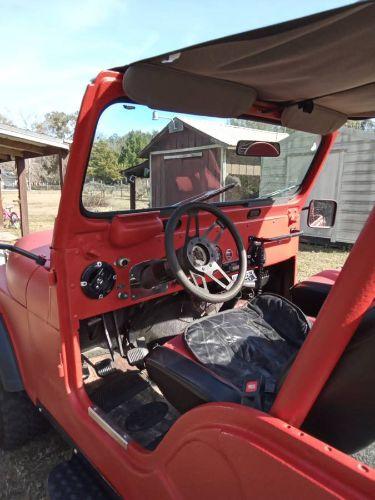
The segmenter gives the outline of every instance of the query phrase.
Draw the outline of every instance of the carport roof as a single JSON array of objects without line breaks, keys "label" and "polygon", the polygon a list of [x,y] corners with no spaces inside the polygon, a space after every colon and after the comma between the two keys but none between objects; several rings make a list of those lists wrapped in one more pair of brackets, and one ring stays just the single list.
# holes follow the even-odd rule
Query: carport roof
[{"label": "carport roof", "polygon": [[5,162],[14,160],[17,158],[30,158],[62,153],[67,154],[70,146],[69,142],[43,134],[37,133],[11,126],[0,124],[0,162]]}]

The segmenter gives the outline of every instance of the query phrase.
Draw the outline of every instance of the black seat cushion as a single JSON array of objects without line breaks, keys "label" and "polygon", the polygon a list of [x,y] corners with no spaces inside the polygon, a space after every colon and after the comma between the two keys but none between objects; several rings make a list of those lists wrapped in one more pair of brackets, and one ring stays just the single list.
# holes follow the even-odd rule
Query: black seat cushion
[{"label": "black seat cushion", "polygon": [[210,370],[224,379],[229,381],[242,391],[248,381],[257,380],[264,380],[269,387],[276,386],[280,378],[302,344],[309,330],[309,324],[303,313],[286,299],[273,294],[264,294],[251,301],[244,309],[233,309],[196,321],[189,326],[184,334],[186,345],[196,359]]},{"label": "black seat cushion", "polygon": [[177,352],[164,346],[159,346],[153,349],[152,354],[145,359],[145,363],[149,377],[156,383],[168,401],[182,413],[202,404],[212,402],[228,402],[241,403],[241,392],[234,386],[228,382],[221,379],[200,364]]},{"label": "black seat cushion", "polygon": [[339,274],[340,270],[326,270],[315,275],[304,281],[298,283],[290,290],[293,303],[297,305],[306,315],[316,317],[333,286]]}]

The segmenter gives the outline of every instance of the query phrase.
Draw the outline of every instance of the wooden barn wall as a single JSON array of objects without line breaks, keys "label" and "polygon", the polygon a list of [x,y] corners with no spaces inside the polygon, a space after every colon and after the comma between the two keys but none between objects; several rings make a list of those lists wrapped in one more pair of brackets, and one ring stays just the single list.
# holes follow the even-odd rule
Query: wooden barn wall
[{"label": "wooden barn wall", "polygon": [[[176,132],[170,132],[166,130],[149,150],[151,170],[151,181],[152,191],[151,200],[152,206],[168,206],[186,198],[187,193],[181,190],[183,184],[187,185],[189,177],[192,184],[192,191],[188,193],[188,197],[201,193],[202,189],[207,189],[219,188],[221,181],[221,147],[208,149],[204,146],[212,146],[216,144],[215,140],[202,133],[184,125],[184,130]],[[202,152],[200,157],[168,159],[168,156],[173,155],[174,151],[179,155],[180,150],[186,150],[185,154]],[[197,185],[196,176],[189,175],[193,172],[199,174],[199,178],[203,181],[203,185]],[[211,184],[204,185],[210,180]]]},{"label": "wooden barn wall", "polygon": [[348,128],[342,128],[328,160],[310,195],[310,199],[334,199],[338,203],[336,222],[334,228],[327,230],[318,230],[307,227],[305,214],[302,224],[306,236],[313,238],[317,237],[340,243],[354,243],[366,220],[375,202],[375,133]]}]

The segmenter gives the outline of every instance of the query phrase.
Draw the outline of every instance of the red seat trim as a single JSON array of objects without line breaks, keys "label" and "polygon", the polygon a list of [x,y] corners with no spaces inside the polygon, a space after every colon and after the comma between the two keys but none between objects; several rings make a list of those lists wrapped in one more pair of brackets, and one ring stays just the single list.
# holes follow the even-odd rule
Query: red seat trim
[{"label": "red seat trim", "polygon": [[165,343],[163,346],[176,352],[186,357],[192,361],[197,362],[196,360],[190,352],[186,347],[183,339],[183,335],[177,335],[177,336]]}]

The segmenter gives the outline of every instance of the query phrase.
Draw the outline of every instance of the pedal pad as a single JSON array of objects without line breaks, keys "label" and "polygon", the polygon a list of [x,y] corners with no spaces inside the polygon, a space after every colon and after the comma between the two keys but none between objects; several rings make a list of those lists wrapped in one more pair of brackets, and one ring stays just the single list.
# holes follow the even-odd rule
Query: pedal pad
[{"label": "pedal pad", "polygon": [[129,349],[126,354],[127,358],[128,361],[131,366],[137,365],[141,363],[149,353],[148,349],[144,347],[137,347],[135,348]]},{"label": "pedal pad", "polygon": [[104,359],[96,363],[93,366],[98,376],[103,377],[104,377],[116,371],[111,359]]},{"label": "pedal pad", "polygon": [[83,380],[87,380],[89,378],[90,374],[89,368],[87,363],[85,361],[82,366],[82,376]]}]

